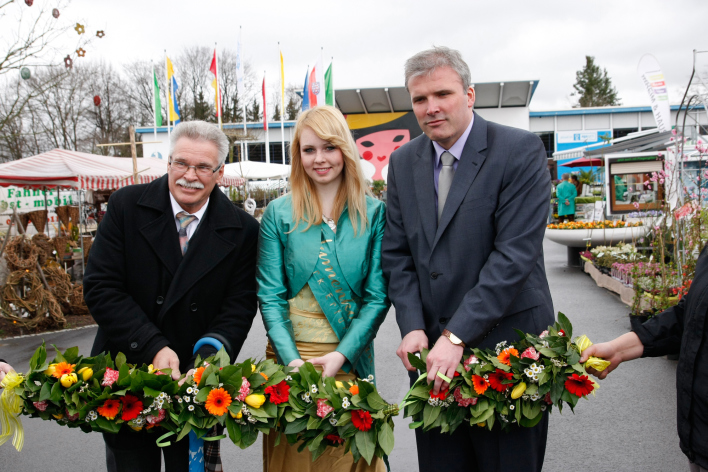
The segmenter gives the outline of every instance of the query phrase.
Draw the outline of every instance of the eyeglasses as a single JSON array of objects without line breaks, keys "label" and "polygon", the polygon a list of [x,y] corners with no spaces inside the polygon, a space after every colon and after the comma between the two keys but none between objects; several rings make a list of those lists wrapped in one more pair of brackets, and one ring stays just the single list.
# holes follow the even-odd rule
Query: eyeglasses
[{"label": "eyeglasses", "polygon": [[170,159],[169,163],[178,174],[183,174],[187,173],[190,168],[194,169],[196,174],[205,177],[210,176],[217,172],[222,166],[221,164],[214,169],[209,166],[203,165],[192,166],[188,165],[184,162]]}]

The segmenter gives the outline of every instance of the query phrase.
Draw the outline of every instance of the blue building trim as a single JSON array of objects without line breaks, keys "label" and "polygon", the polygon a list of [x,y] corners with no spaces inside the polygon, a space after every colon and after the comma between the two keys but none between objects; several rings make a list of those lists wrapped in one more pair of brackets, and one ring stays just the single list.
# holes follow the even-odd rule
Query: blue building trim
[{"label": "blue building trim", "polygon": [[[155,127],[140,127],[135,129],[137,134],[149,134],[155,131]],[[238,124],[231,123],[222,125],[224,129],[243,129],[243,123]],[[246,125],[247,129],[263,129],[263,123],[247,123]],[[280,121],[275,122],[269,122],[268,125],[269,129],[280,129]],[[284,128],[293,128],[296,122],[294,121],[283,121]],[[166,125],[161,127],[157,127],[156,131],[159,133],[167,133],[167,129]],[[174,124],[171,128],[174,129]]]},{"label": "blue building trim", "polygon": [[[579,108],[566,110],[548,111],[529,111],[529,118],[540,117],[567,116],[580,115],[605,114],[652,112],[652,108],[648,106],[639,106],[637,107],[618,107],[596,108]],[[673,105],[670,107],[671,111],[676,111],[679,109],[679,105]],[[692,109],[703,109],[702,105],[692,106]]]}]

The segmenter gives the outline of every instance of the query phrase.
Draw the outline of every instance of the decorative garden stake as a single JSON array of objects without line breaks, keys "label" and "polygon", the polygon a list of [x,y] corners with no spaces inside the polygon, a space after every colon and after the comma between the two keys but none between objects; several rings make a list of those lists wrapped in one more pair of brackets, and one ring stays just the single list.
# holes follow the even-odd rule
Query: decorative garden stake
[{"label": "decorative garden stake", "polygon": [[84,57],[86,53],[86,51],[82,48],[80,48],[76,50],[78,57]]},{"label": "decorative garden stake", "polygon": [[75,27],[76,32],[80,35],[85,33],[85,27],[79,23],[77,23]]},{"label": "decorative garden stake", "polygon": [[103,30],[98,30],[100,31],[97,31],[96,35],[98,38],[102,38],[106,35],[105,34]]}]

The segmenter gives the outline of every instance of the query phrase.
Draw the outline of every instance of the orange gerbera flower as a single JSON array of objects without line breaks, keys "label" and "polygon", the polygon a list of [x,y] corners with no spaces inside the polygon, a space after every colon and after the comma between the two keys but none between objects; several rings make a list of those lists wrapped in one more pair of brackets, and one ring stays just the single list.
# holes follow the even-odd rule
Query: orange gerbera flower
[{"label": "orange gerbera flower", "polygon": [[358,385],[352,385],[349,389],[349,390],[352,395],[356,395],[359,394],[359,389]]},{"label": "orange gerbera flower", "polygon": [[513,348],[507,348],[502,351],[497,357],[498,360],[502,363],[506,365],[511,366],[510,356],[514,356],[518,358],[519,357],[519,353],[517,349]]},{"label": "orange gerbera flower", "polygon": [[261,372],[259,374],[267,381],[268,381],[268,377],[265,373]]},{"label": "orange gerbera flower", "polygon": [[200,367],[198,368],[197,368],[193,375],[193,378],[196,385],[200,383],[202,375],[205,370],[205,367]]},{"label": "orange gerbera flower", "polygon": [[479,395],[484,394],[488,387],[488,381],[481,376],[477,375],[473,375],[472,380],[475,392]]},{"label": "orange gerbera flower", "polygon": [[103,406],[97,408],[98,413],[102,416],[109,420],[113,420],[117,415],[120,409],[120,400],[109,399],[105,401]]},{"label": "orange gerbera flower", "polygon": [[231,397],[227,391],[221,387],[213,390],[208,394],[205,405],[208,412],[215,416],[221,416],[225,414],[232,401]]},{"label": "orange gerbera flower", "polygon": [[61,362],[56,364],[54,372],[51,374],[56,378],[61,378],[62,375],[73,373],[75,364],[70,364],[66,362]]}]

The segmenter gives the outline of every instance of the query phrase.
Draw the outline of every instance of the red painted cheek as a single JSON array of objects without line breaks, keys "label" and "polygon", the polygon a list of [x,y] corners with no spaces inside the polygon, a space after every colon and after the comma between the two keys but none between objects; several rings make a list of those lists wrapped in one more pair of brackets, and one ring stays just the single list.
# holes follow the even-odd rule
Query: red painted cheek
[{"label": "red painted cheek", "polygon": [[363,154],[363,158],[366,160],[371,160],[373,157],[373,153],[370,151],[365,151]]},{"label": "red painted cheek", "polygon": [[377,156],[377,158],[379,161],[383,161],[385,160],[387,156],[385,155],[383,156]]}]

